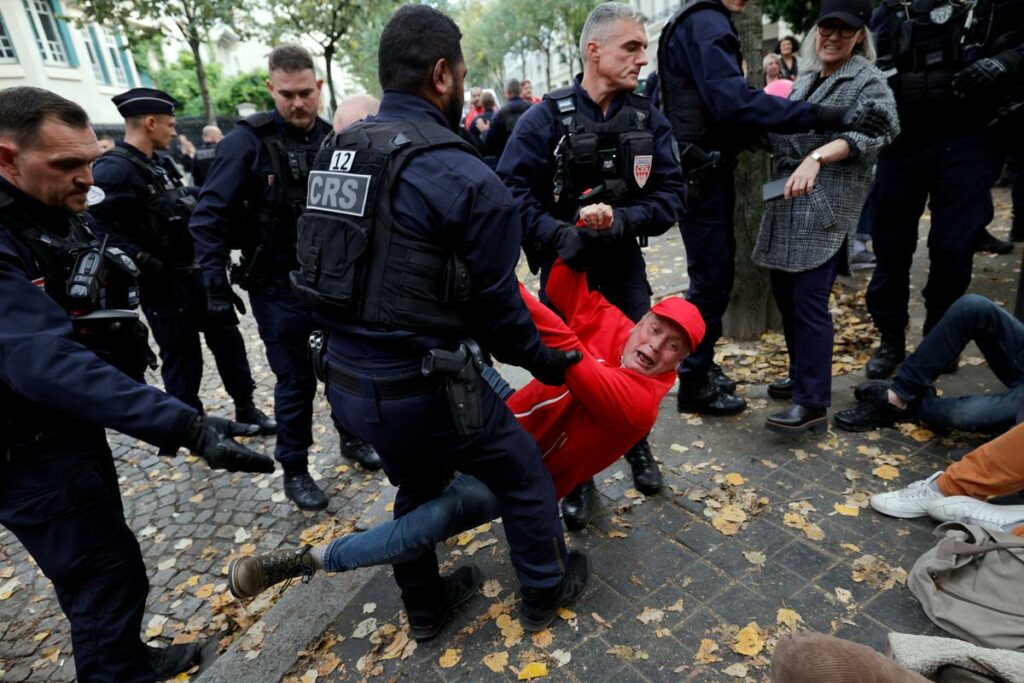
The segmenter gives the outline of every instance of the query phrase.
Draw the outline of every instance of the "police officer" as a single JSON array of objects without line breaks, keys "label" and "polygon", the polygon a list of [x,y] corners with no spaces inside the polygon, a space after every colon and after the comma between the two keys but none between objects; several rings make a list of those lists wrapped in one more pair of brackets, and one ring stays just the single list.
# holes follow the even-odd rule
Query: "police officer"
[{"label": "police officer", "polygon": [[494,113],[490,121],[479,118],[475,123],[475,127],[481,132],[482,152],[486,158],[493,157],[495,165],[503,152],[510,136],[522,114],[530,108],[531,104],[521,96],[521,86],[519,80],[511,79],[506,83],[505,90],[506,103]]},{"label": "police officer", "polygon": [[273,472],[273,461],[233,442],[228,433],[252,433],[253,428],[207,416],[158,390],[135,381],[145,368],[145,329],[132,309],[137,268],[125,253],[94,237],[84,221],[86,194],[92,182],[90,164],[100,155],[96,138],[81,107],[47,90],[19,86],[0,91],[0,420],[0,523],[19,539],[51,582],[70,623],[77,678],[82,683],[149,682],[188,670],[197,656],[197,644],[148,649],[139,636],[149,586],[139,544],[125,522],[118,486],[118,477],[103,427],[108,427],[168,449],[185,445],[216,470]]},{"label": "police officer", "polygon": [[[744,399],[734,394],[736,384],[713,362],[714,346],[722,333],[722,321],[734,283],[736,246],[733,222],[735,195],[733,172],[739,152],[763,131],[792,132],[814,128],[840,131],[860,128],[866,132],[885,129],[887,119],[867,105],[850,109],[822,107],[807,101],[787,101],[751,87],[743,75],[741,45],[730,15],[744,11],[748,0],[686,0],[665,25],[658,44],[658,88],[662,109],[673,126],[687,180],[686,206],[679,223],[685,247],[690,281],[688,299],[697,305],[708,327],[703,342],[680,366],[679,411],[731,416],[747,407]],[[792,396],[792,382],[787,380],[778,387],[780,398]]]},{"label": "police officer", "polygon": [[[524,219],[524,247],[532,270],[541,272],[541,299],[548,303],[543,289],[556,254],[576,269],[588,268],[588,284],[636,322],[650,309],[650,290],[641,248],[649,236],[664,234],[678,218],[683,182],[668,122],[644,97],[634,94],[641,68],[647,63],[645,19],[638,10],[622,3],[602,3],[588,16],[579,41],[585,69],[572,85],[547,93],[542,102],[522,115],[499,163],[498,173],[520,204]],[[637,489],[649,495],[661,489],[662,477],[645,438],[626,454]],[[592,481],[581,485],[562,500],[563,517],[569,529],[583,529],[592,515],[596,490]],[[594,202],[612,206],[611,222],[599,232],[575,227],[580,207]]]},{"label": "police officer", "polygon": [[952,303],[965,293],[971,281],[975,240],[993,216],[989,125],[998,107],[1000,93],[1022,73],[1024,34],[1024,0],[922,0],[915,2],[885,0],[872,17],[870,28],[876,34],[880,67],[895,70],[889,81],[895,96],[901,120],[901,135],[879,155],[873,206],[873,243],[877,261],[867,294],[868,309],[881,335],[881,346],[866,366],[869,378],[888,378],[905,357],[911,266],[917,243],[918,224],[927,201],[932,214],[928,242],[930,269],[923,293],[926,312],[923,333],[928,334]]},{"label": "police officer", "polygon": [[[566,552],[551,479],[544,470],[539,449],[495,392],[481,382],[480,372],[487,351],[506,363],[524,366],[546,383],[560,384],[577,354],[560,352],[543,345],[516,286],[515,267],[520,250],[521,222],[510,193],[457,133],[466,72],[457,25],[445,15],[425,5],[407,5],[392,15],[379,40],[379,76],[383,92],[379,114],[328,139],[310,175],[307,210],[298,227],[300,268],[291,281],[301,299],[318,310],[329,332],[326,357],[318,366],[328,385],[328,400],[343,426],[379,449],[388,478],[399,487],[394,512],[397,518],[444,491],[456,470],[478,476],[498,497],[513,565],[524,590],[521,617],[525,629],[540,630],[552,621],[558,608],[582,593],[589,573],[585,556]],[[479,584],[479,572],[469,565],[442,579],[434,551],[393,565],[414,639],[425,640],[438,635],[451,609],[472,596]]]},{"label": "police officer", "polygon": [[194,189],[184,187],[175,167],[159,151],[168,149],[175,135],[174,98],[159,90],[137,87],[113,98],[126,123],[125,138],[96,162],[93,171],[95,187],[90,205],[98,229],[134,258],[142,270],[141,303],[160,350],[165,388],[172,395],[202,412],[199,394],[203,366],[200,333],[204,336],[229,395],[234,399],[237,421],[258,425],[262,434],[274,434],[277,425],[253,404],[254,385],[237,319],[210,319],[206,314],[206,298],[187,223],[195,202]]},{"label": "police officer", "polygon": [[193,157],[190,170],[195,185],[201,187],[204,183],[211,165],[216,155],[217,144],[223,139],[224,135],[220,128],[215,125],[206,125],[202,131],[202,144]]},{"label": "police officer", "polygon": [[[232,281],[247,290],[270,366],[275,374],[275,416],[279,427],[274,455],[283,466],[285,494],[302,510],[319,510],[327,507],[327,498],[308,473],[308,449],[312,443],[312,414],[317,385],[308,357],[308,339],[314,328],[312,314],[301,306],[288,285],[288,272],[297,268],[295,223],[305,203],[308,173],[316,153],[332,126],[318,116],[321,82],[316,77],[312,59],[302,47],[280,46],[270,53],[268,88],[275,101],[275,110],[244,118],[220,143],[190,225],[208,293],[208,315],[233,318],[232,302],[237,299],[227,279],[231,248],[242,248],[242,264],[232,270]],[[341,454],[371,469],[380,469],[379,457],[369,446],[347,434],[341,434]]]}]

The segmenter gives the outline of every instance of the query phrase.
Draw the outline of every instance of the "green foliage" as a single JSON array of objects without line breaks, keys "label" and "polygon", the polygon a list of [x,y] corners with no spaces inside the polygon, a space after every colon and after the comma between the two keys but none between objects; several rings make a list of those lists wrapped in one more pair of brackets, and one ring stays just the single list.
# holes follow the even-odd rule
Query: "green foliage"
[{"label": "green foliage", "polygon": [[266,74],[262,69],[244,74],[240,74],[220,85],[213,94],[215,106],[218,114],[233,116],[237,113],[237,106],[242,103],[249,102],[257,105],[257,110],[268,110],[274,108],[274,102],[266,86]]},{"label": "green foliage", "polygon": [[[266,74],[260,70],[229,78],[223,77],[220,64],[212,63],[206,69],[211,98],[217,114],[235,116],[239,103],[252,102],[261,110],[273,108],[273,101],[265,85]],[[151,76],[156,87],[169,93],[183,103],[176,111],[180,117],[205,115],[202,99],[195,76],[195,62],[191,53],[182,51],[177,62],[165,65]]]}]

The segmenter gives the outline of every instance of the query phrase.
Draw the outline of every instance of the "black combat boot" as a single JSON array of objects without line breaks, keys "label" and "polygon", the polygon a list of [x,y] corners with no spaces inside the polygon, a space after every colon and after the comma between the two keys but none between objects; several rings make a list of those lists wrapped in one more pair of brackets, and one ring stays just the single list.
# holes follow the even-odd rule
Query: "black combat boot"
[{"label": "black combat boot", "polygon": [[277,422],[251,403],[236,404],[236,421],[241,423],[258,425],[260,435],[272,435],[277,433]]},{"label": "black combat boot", "polygon": [[373,447],[367,443],[353,436],[343,434],[339,434],[340,438],[340,451],[342,456],[357,463],[367,470],[372,471],[381,470],[382,464],[379,455]]},{"label": "black combat boot", "polygon": [[991,234],[987,228],[981,231],[976,239],[974,248],[975,252],[982,252],[1003,255],[1013,252],[1013,243],[1009,241],[1005,241],[998,238]]},{"label": "black combat boot", "polygon": [[590,571],[589,561],[586,555],[577,551],[570,551],[566,557],[565,571],[558,586],[547,589],[525,588],[521,589],[522,604],[520,610],[520,623],[527,632],[541,631],[553,621],[559,609],[568,605],[577,599],[585,590],[589,581]]},{"label": "black combat boot", "polygon": [[579,485],[563,498],[561,506],[565,527],[571,531],[577,531],[586,527],[591,520],[596,502],[596,489],[593,479]]},{"label": "black combat boot", "polygon": [[443,592],[440,602],[432,609],[411,608],[406,605],[410,634],[414,640],[420,642],[432,639],[442,631],[452,611],[473,597],[482,583],[481,574],[476,566],[468,565],[459,568],[449,575],[442,578]]},{"label": "black combat boot", "polygon": [[286,549],[259,556],[248,556],[237,558],[229,564],[229,590],[234,597],[241,599],[252,598],[269,588],[283,581],[295,578],[302,578],[303,582],[308,582],[315,572],[310,555],[311,544],[298,549]]},{"label": "black combat boot", "polygon": [[307,470],[293,471],[285,470],[283,475],[285,495],[294,502],[299,509],[307,511],[317,511],[326,508],[328,504],[328,500],[326,496],[316,484]]},{"label": "black combat boot", "polygon": [[677,398],[677,408],[679,412],[696,413],[717,416],[726,416],[738,414],[746,408],[746,402],[743,398],[725,391],[713,381],[710,373],[699,381],[680,383]]},{"label": "black combat boot", "polygon": [[662,487],[663,480],[658,465],[653,456],[648,441],[644,438],[629,450],[624,457],[631,467],[632,471],[634,486],[638,491],[646,495],[653,495],[659,492]]},{"label": "black combat boot", "polygon": [[192,643],[172,645],[163,648],[145,645],[151,666],[155,674],[157,680],[167,680],[187,671],[198,663],[200,651],[200,643]]},{"label": "black combat boot", "polygon": [[866,368],[867,377],[871,379],[885,379],[891,376],[906,357],[906,343],[905,334],[902,330],[898,332],[882,332],[880,346],[873,356],[868,362]]},{"label": "black combat boot", "polygon": [[858,402],[855,407],[835,413],[834,423],[845,431],[862,432],[892,426],[899,422],[912,420],[914,416],[910,409],[901,409],[891,403],[887,397],[891,385],[887,382],[869,382],[861,383],[854,392]]},{"label": "black combat boot", "polygon": [[787,377],[786,378],[773,381],[768,386],[767,393],[770,398],[781,400],[791,400],[794,392],[794,383],[791,378]]},{"label": "black combat boot", "polygon": [[724,371],[718,363],[712,363],[709,371],[709,375],[713,384],[723,391],[728,394],[733,394],[736,390],[737,386],[736,382],[726,375]]},{"label": "black combat boot", "polygon": [[766,419],[765,426],[768,430],[789,434],[795,434],[824,427],[827,423],[826,408],[811,408],[792,402],[786,410],[773,414]]}]

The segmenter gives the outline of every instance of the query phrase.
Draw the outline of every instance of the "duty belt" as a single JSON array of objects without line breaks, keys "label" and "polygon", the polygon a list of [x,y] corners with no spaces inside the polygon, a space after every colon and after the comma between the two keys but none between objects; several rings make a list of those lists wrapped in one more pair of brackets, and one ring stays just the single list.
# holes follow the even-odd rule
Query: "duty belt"
[{"label": "duty belt", "polygon": [[329,361],[324,364],[325,383],[351,394],[363,395],[368,382],[372,383],[375,394],[380,400],[393,400],[433,392],[439,385],[437,378],[425,377],[419,369],[398,375],[379,377],[370,377],[355,373],[335,363]]}]

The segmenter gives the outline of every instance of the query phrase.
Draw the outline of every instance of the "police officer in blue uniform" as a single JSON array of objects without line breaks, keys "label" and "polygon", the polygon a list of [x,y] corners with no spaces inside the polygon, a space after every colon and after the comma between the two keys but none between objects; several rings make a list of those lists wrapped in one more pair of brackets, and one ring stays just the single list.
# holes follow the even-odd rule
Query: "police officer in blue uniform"
[{"label": "police officer in blue uniform", "polygon": [[889,80],[899,109],[902,133],[879,156],[872,209],[873,241],[877,262],[867,293],[868,309],[881,335],[881,346],[866,366],[868,378],[888,378],[905,357],[912,256],[917,246],[918,224],[927,201],[931,214],[928,242],[930,269],[923,293],[926,312],[923,333],[928,334],[952,303],[965,293],[972,277],[974,243],[993,216],[991,191],[991,135],[988,127],[999,107],[1000,97],[1024,71],[1024,0],[919,0],[912,2],[885,0],[872,16],[870,27],[877,39],[880,68],[894,70]]},{"label": "police officer in blue uniform", "polygon": [[141,304],[160,350],[165,389],[172,395],[202,412],[203,407],[199,395],[203,366],[200,333],[212,352],[227,392],[235,402],[237,421],[258,425],[262,434],[274,434],[277,425],[253,404],[254,385],[237,319],[211,319],[206,314],[206,295],[195,259],[187,221],[196,204],[194,188],[185,188],[175,167],[158,151],[168,149],[175,135],[174,109],[178,102],[165,92],[148,88],[136,88],[112,98],[126,122],[126,136],[94,164],[95,188],[89,211],[97,222],[97,228],[136,260],[142,270]]},{"label": "police officer in blue uniform", "polygon": [[480,123],[474,122],[474,127],[481,131],[482,153],[490,166],[492,157],[495,166],[501,156],[514,129],[520,117],[533,105],[521,97],[521,83],[515,79],[511,79],[506,83],[505,90],[506,103],[488,119],[483,118],[487,113],[481,114]]},{"label": "police officer in blue uniform", "polygon": [[[533,271],[541,270],[541,299],[547,302],[543,287],[556,254],[573,267],[588,270],[588,283],[633,320],[639,320],[650,307],[650,291],[641,246],[646,246],[648,237],[663,234],[674,224],[681,208],[683,181],[669,123],[644,97],[635,94],[640,70],[647,63],[645,19],[636,9],[622,3],[602,3],[588,16],[580,40],[585,70],[570,86],[547,93],[542,102],[522,115],[496,169],[519,203],[524,219],[524,248]],[[649,496],[661,489],[662,478],[645,437],[624,456],[631,465],[636,488]],[[594,507],[595,489],[592,481],[580,485],[562,500],[563,516],[568,529],[581,529],[588,523]],[[612,206],[612,225],[598,233],[575,226],[581,206],[598,203]]]},{"label": "police officer in blue uniform", "polygon": [[202,144],[196,151],[192,159],[190,170],[194,186],[201,187],[204,183],[216,154],[217,145],[224,136],[220,128],[215,125],[206,125],[202,131]]},{"label": "police officer in blue uniform", "polygon": [[[666,24],[660,37],[658,52],[658,91],[662,109],[673,126],[687,180],[686,205],[679,223],[686,251],[690,284],[687,297],[698,307],[708,328],[702,344],[680,364],[679,411],[728,416],[743,411],[747,402],[734,394],[736,384],[713,362],[715,345],[722,333],[722,321],[734,283],[736,246],[733,222],[735,195],[733,172],[738,154],[764,131],[786,132],[813,129],[842,130],[884,128],[885,119],[868,106],[853,109],[827,108],[805,101],[787,101],[751,87],[743,74],[740,40],[730,15],[744,11],[748,0],[686,0]],[[788,379],[775,388],[780,398],[792,394],[792,384]]]},{"label": "police officer in blue uniform", "polygon": [[[520,252],[521,222],[511,194],[456,131],[459,127],[466,72],[457,25],[445,15],[425,5],[407,5],[392,15],[379,40],[379,74],[383,95],[378,115],[353,125],[327,140],[310,176],[308,202],[298,228],[300,268],[291,281],[301,299],[318,310],[329,335],[326,354],[317,362],[335,415],[345,428],[379,449],[388,478],[398,486],[394,512],[397,518],[442,493],[456,470],[480,478],[498,497],[513,566],[524,590],[521,619],[525,628],[536,631],[550,623],[558,609],[583,592],[589,572],[585,556],[565,552],[552,481],[543,466],[539,448],[480,374],[488,352],[504,362],[523,366],[544,382],[558,385],[578,353],[556,351],[543,344],[518,291],[514,269]],[[472,596],[479,584],[479,571],[469,565],[442,579],[434,551],[394,564],[413,637],[421,641],[438,635],[451,609]]]},{"label": "police officer in blue uniform", "polygon": [[[288,286],[288,273],[297,267],[295,225],[305,203],[308,173],[316,153],[332,126],[318,116],[321,83],[316,77],[312,59],[302,47],[280,46],[270,53],[268,85],[277,109],[245,118],[221,141],[190,223],[198,259],[208,293],[208,315],[233,318],[232,304],[237,299],[227,279],[231,248],[242,248],[242,264],[232,269],[232,282],[247,290],[270,366],[275,374],[275,415],[278,427],[275,455],[284,469],[284,492],[302,510],[321,510],[329,503],[308,472],[308,449],[312,444],[312,413],[317,384],[307,353],[308,339],[315,328],[311,313],[302,307]],[[370,469],[380,469],[380,459],[370,446],[347,434],[341,433],[341,454]]]},{"label": "police officer in blue uniform", "polygon": [[137,268],[129,255],[92,235],[82,213],[92,179],[90,166],[100,152],[86,114],[78,105],[44,89],[21,87],[0,91],[0,421],[0,523],[19,539],[51,582],[70,624],[77,677],[81,683],[148,683],[189,669],[198,654],[197,644],[148,649],[139,637],[149,584],[139,545],[125,522],[115,466],[104,432],[104,426],[171,450],[184,444],[216,470],[273,472],[273,461],[235,443],[228,434],[253,433],[256,428],[200,415],[196,409],[138,381],[146,367],[146,331],[134,310]]}]

